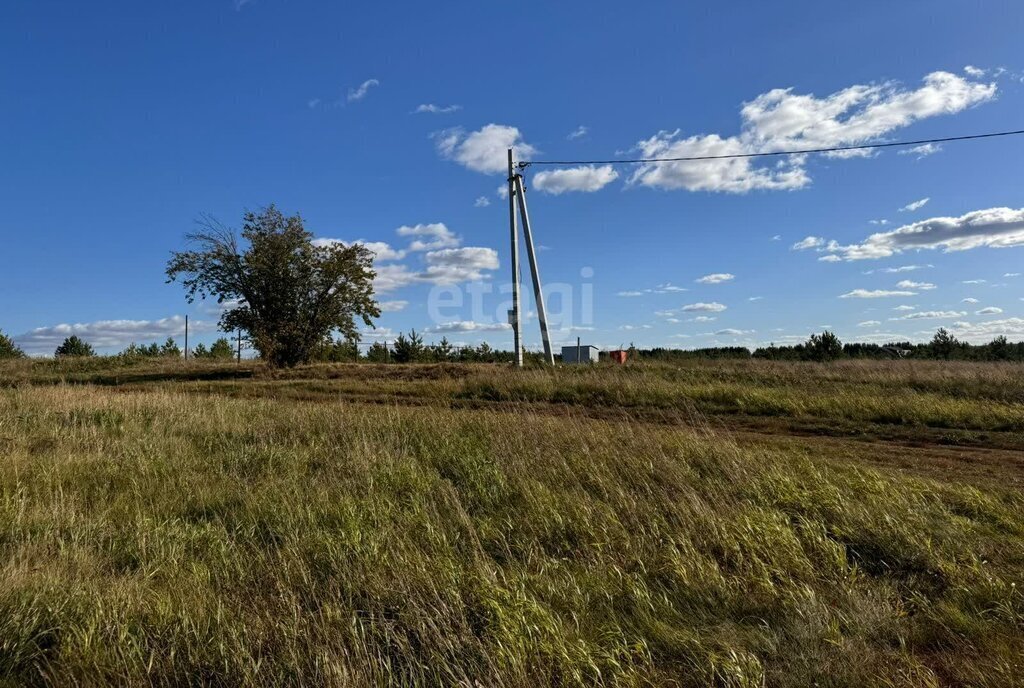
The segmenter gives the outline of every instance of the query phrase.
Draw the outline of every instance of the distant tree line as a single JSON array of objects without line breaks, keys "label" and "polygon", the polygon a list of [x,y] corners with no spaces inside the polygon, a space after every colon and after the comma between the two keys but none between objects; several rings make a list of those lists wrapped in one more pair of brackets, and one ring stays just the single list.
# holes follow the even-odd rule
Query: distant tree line
[{"label": "distant tree line", "polygon": [[[373,363],[511,363],[514,359],[512,352],[493,348],[485,342],[475,346],[451,344],[445,336],[437,343],[425,344],[422,336],[413,329],[407,334],[401,333],[391,342],[378,341],[371,343],[365,353],[360,352],[357,342],[343,339],[328,341],[315,352],[313,360],[325,362],[350,362],[363,361]],[[528,361],[541,359],[539,354],[529,352],[525,355]]]},{"label": "distant tree line", "polygon": [[[181,358],[185,354],[172,337],[168,337],[163,344],[152,343],[147,345],[132,343],[113,357],[127,360],[134,360],[164,358]],[[71,335],[63,340],[53,353],[56,358],[72,358],[93,357],[97,355],[92,345],[76,335]],[[221,337],[208,347],[204,344],[200,343],[189,352],[189,358],[206,359],[232,359],[236,352],[227,338]],[[0,331],[0,360],[4,359],[25,358],[25,353],[14,342],[11,338]]]},{"label": "distant tree line", "polygon": [[771,345],[751,350],[745,347],[716,347],[688,350],[679,350],[662,348],[644,349],[631,348],[631,358],[645,360],[730,359],[743,359],[752,358],[791,361],[827,361],[843,359],[872,359],[881,360],[902,359],[985,361],[1024,361],[1024,342],[1010,342],[1002,334],[986,344],[972,344],[959,340],[945,329],[941,327],[929,342],[916,344],[908,341],[896,341],[883,344],[854,342],[845,344],[831,331],[811,335],[807,341],[793,345]]},{"label": "distant tree line", "polygon": [[[760,359],[790,361],[828,361],[844,359],[870,359],[881,360],[904,359],[1024,362],[1024,342],[1010,342],[1002,334],[986,344],[971,344],[960,340],[941,327],[928,343],[897,341],[884,344],[852,342],[843,344],[831,331],[811,335],[805,342],[793,345],[772,345],[751,350],[745,347],[710,347],[684,350],[659,347],[645,349],[629,346],[629,360],[664,361],[735,359]],[[486,341],[475,346],[451,344],[446,337],[435,343],[425,343],[421,334],[412,329],[408,334],[400,333],[392,342],[374,341],[364,353],[355,339],[326,337],[311,353],[310,360],[316,362],[422,363],[511,363],[514,359],[512,351],[492,348]],[[135,360],[182,357],[185,353],[170,336],[162,345],[155,343],[144,345],[131,344],[114,356],[124,360]],[[237,353],[228,338],[221,337],[211,345],[199,344],[189,352],[190,359],[231,360]],[[53,352],[56,358],[97,356],[93,346],[76,335],[70,335]],[[25,354],[10,337],[0,332],[0,359],[23,358]],[[537,352],[524,352],[526,363],[540,363],[543,357]]]}]

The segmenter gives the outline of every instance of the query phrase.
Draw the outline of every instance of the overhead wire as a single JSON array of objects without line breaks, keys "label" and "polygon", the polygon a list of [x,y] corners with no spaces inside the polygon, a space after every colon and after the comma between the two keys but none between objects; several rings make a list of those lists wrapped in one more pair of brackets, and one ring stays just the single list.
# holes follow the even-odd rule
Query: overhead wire
[{"label": "overhead wire", "polygon": [[519,169],[540,165],[581,165],[638,164],[676,162],[687,162],[797,155],[915,146],[1020,135],[1024,134],[1024,129],[986,133],[915,140],[803,149],[712,155],[650,158],[592,160],[544,160],[522,161],[517,163]]}]

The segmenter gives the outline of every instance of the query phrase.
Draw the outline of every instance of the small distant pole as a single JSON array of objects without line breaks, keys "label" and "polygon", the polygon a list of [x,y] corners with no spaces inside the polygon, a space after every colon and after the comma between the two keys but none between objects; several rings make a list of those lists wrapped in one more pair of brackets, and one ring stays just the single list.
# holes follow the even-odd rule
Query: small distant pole
[{"label": "small distant pole", "polygon": [[578,335],[577,339],[576,356],[576,364],[582,364],[581,357],[581,339]]},{"label": "small distant pole", "polygon": [[184,358],[187,362],[189,353],[188,336],[189,316],[187,314],[185,317],[185,324],[184,347]]},{"label": "small distant pole", "polygon": [[240,364],[241,360],[241,331],[242,330],[238,329],[237,334],[237,363]]}]

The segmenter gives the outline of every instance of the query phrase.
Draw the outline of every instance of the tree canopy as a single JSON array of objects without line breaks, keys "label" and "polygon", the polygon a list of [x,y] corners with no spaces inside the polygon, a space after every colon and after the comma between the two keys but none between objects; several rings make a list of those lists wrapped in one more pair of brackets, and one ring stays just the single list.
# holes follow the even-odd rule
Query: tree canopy
[{"label": "tree canopy", "polygon": [[0,331],[0,359],[23,358],[25,355],[23,351],[16,345],[12,339]]},{"label": "tree canopy", "polygon": [[203,230],[186,236],[195,249],[173,253],[166,270],[168,281],[181,280],[189,302],[210,297],[227,306],[219,318],[222,331],[245,330],[258,353],[273,366],[291,366],[305,362],[337,331],[347,340],[358,341],[357,319],[370,328],[381,312],[373,294],[372,252],[361,244],[343,245],[339,243],[315,245],[299,214],[287,218],[272,205],[257,213],[246,212],[240,236],[246,247],[241,247],[235,232],[207,218],[201,224]]},{"label": "tree canopy", "polygon": [[827,330],[820,334],[812,334],[805,345],[805,349],[808,359],[818,361],[829,361],[843,356],[843,347],[841,342],[835,334]]},{"label": "tree canopy", "polygon": [[55,357],[88,357],[95,356],[95,351],[91,345],[80,338],[76,335],[71,335],[64,340],[55,351]]}]

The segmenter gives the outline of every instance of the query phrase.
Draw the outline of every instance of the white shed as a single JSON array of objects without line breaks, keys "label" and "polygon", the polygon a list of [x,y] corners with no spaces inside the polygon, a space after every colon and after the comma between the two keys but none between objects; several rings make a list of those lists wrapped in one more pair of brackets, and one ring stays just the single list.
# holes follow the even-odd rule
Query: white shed
[{"label": "white shed", "polygon": [[[599,350],[596,346],[588,345],[570,345],[562,347],[562,362],[566,364],[589,363],[597,363],[599,360]],[[577,349],[579,353],[577,358]]]}]

